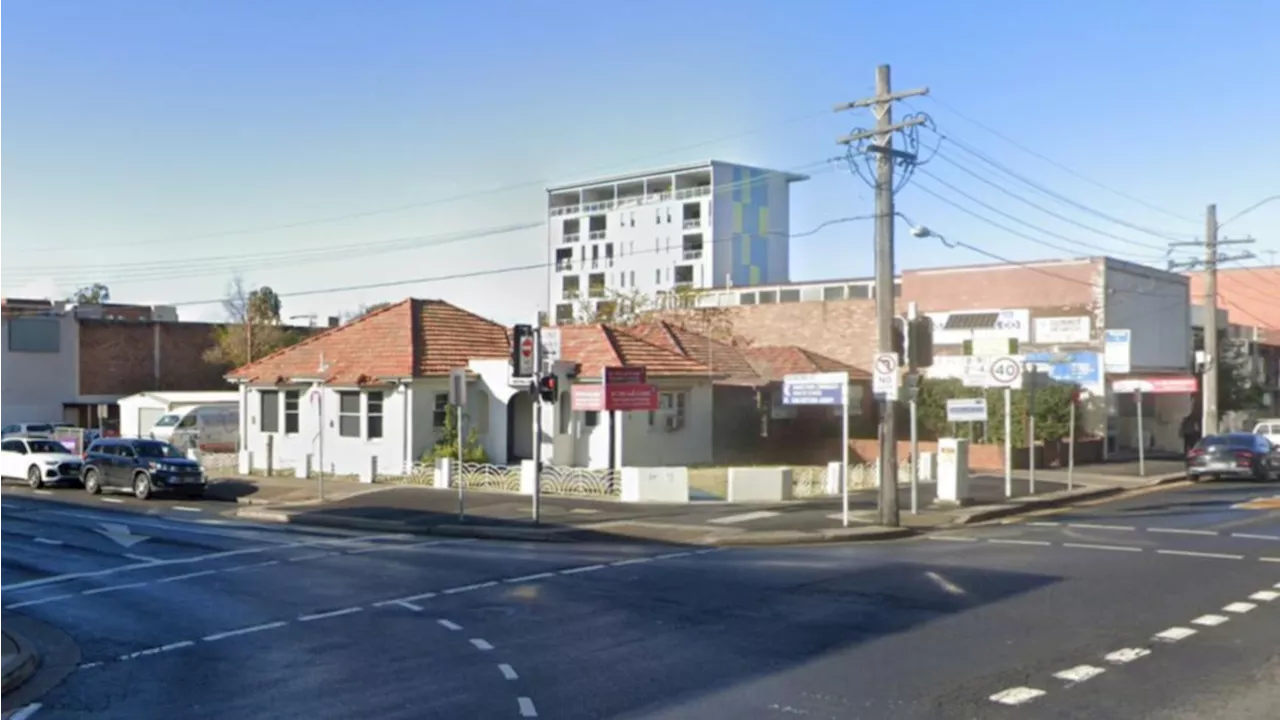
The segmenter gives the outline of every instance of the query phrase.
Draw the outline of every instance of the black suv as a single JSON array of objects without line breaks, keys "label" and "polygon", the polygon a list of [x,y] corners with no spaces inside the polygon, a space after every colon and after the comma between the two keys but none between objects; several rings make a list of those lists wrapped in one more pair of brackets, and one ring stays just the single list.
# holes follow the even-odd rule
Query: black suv
[{"label": "black suv", "polygon": [[156,492],[168,492],[193,497],[202,497],[207,479],[198,463],[186,457],[177,447],[165,442],[147,439],[104,438],[93,442],[86,453],[82,479],[85,490],[96,495],[104,489],[129,489],[138,499],[146,499]]}]

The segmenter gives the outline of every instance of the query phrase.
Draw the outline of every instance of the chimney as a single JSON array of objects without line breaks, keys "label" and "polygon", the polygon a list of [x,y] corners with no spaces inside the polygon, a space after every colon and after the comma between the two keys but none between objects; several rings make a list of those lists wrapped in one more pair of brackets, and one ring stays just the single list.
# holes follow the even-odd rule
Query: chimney
[{"label": "chimney", "polygon": [[327,328],[335,328],[339,326],[341,320],[339,316],[329,316],[327,319]]}]

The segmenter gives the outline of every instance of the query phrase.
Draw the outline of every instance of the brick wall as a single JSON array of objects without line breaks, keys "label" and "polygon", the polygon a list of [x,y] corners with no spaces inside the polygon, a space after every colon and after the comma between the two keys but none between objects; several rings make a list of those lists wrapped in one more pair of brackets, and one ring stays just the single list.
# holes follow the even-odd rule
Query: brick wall
[{"label": "brick wall", "polygon": [[1067,306],[1094,306],[1098,298],[1094,285],[1100,281],[1100,261],[1084,260],[1046,263],[1029,266],[986,266],[905,271],[902,275],[902,293],[899,304],[904,310],[907,302],[916,301],[921,312],[935,312],[957,310]]},{"label": "brick wall", "polygon": [[79,393],[83,395],[127,395],[150,390],[224,390],[229,388],[223,377],[229,368],[207,364],[201,356],[213,343],[212,331],[215,325],[206,323],[132,322],[80,319]]},{"label": "brick wall", "polygon": [[[874,300],[846,300],[836,301],[737,306],[716,309],[716,322],[752,346],[798,346],[868,371],[876,337]],[[689,324],[696,331],[696,317]]]}]

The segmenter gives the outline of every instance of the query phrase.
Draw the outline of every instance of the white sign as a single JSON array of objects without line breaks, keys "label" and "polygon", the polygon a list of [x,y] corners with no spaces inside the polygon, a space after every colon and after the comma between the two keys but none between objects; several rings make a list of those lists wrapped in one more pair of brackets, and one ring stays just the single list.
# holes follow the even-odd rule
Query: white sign
[{"label": "white sign", "polygon": [[946,400],[946,417],[948,422],[986,422],[988,418],[988,410],[985,398],[957,398]]},{"label": "white sign", "polygon": [[1023,373],[1022,368],[1023,363],[1021,359],[1013,356],[1004,356],[993,359],[988,367],[989,387],[997,387],[1020,388],[1022,384]]},{"label": "white sign", "polygon": [[542,364],[541,372],[547,373],[561,357],[561,328],[545,327],[538,330],[538,335]]},{"label": "white sign", "polygon": [[[989,309],[930,313],[924,314],[934,321],[933,342],[935,346],[961,345],[965,340],[976,340],[982,338],[1011,338],[1023,343],[1031,343],[1031,323],[1029,310],[1024,309],[1002,310]],[[994,326],[974,329],[945,329],[948,320],[957,316],[997,314]]]},{"label": "white sign", "polygon": [[1104,334],[1104,365],[1106,374],[1126,374],[1131,372],[1131,329],[1107,329]]},{"label": "white sign", "polygon": [[964,356],[964,363],[960,372],[963,386],[984,388],[990,386],[989,375],[989,369],[992,358],[987,356],[976,355],[972,356]]},{"label": "white sign", "polygon": [[878,353],[873,360],[873,393],[887,400],[894,401],[898,400],[899,378],[899,368],[897,355],[893,353]]},{"label": "white sign", "polygon": [[462,407],[466,405],[467,385],[467,371],[463,368],[456,368],[450,371],[449,401],[450,405],[457,407]]},{"label": "white sign", "polygon": [[1070,317],[1037,318],[1034,322],[1034,342],[1038,344],[1058,344],[1089,343],[1091,333],[1091,318],[1087,316]]}]

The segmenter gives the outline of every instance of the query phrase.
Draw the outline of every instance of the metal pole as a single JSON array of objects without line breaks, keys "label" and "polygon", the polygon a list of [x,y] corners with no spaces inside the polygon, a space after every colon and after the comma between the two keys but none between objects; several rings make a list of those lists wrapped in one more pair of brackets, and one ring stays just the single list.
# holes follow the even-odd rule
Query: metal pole
[{"label": "metal pole", "polygon": [[458,490],[459,521],[465,521],[465,495],[463,465],[464,435],[463,414],[461,406],[455,406],[455,425],[457,433],[457,452],[456,479]]},{"label": "metal pole", "polygon": [[841,465],[842,525],[847,528],[849,524],[849,446],[850,442],[849,415],[850,408],[848,380],[846,376],[843,392],[842,442]]},{"label": "metal pole", "polygon": [[[893,352],[893,341],[895,308],[894,283],[894,172],[891,83],[889,65],[879,65],[876,74],[876,89],[877,103],[873,109],[877,122],[876,218],[875,283],[878,345],[881,353]],[[880,523],[892,527],[900,524],[898,503],[895,402],[885,398],[881,403],[880,439]]]},{"label": "metal pole", "polygon": [[1074,397],[1071,402],[1069,413],[1069,438],[1068,457],[1067,480],[1068,490],[1074,489],[1074,484],[1073,480],[1075,453],[1076,425],[1076,402]]},{"label": "metal pole", "polygon": [[319,422],[318,453],[318,471],[317,475],[318,483],[318,498],[322,503],[324,499],[324,447],[325,427],[324,404],[324,393],[323,386],[317,386],[318,397],[317,408],[318,408]]},{"label": "metal pole", "polygon": [[1145,477],[1145,441],[1143,421],[1143,393],[1139,389],[1135,395],[1136,400],[1137,418],[1138,449],[1139,465],[1139,477]]},{"label": "metal pole", "polygon": [[[919,504],[919,481],[920,461],[918,439],[918,402],[919,382],[918,377],[909,390],[910,458],[910,511],[912,515],[918,514]],[[907,317],[909,330],[918,317],[918,307],[916,302],[912,301],[908,305]],[[919,354],[910,347],[910,331],[907,338],[909,371],[914,376],[916,370],[914,360]]]},{"label": "metal pole", "polygon": [[1035,418],[1035,373],[1033,367],[1028,367],[1030,388],[1028,396],[1028,439],[1027,437],[1029,464],[1029,494],[1035,495],[1036,449]]},{"label": "metal pole", "polygon": [[1206,310],[1206,317],[1204,323],[1204,344],[1206,360],[1203,382],[1203,415],[1202,428],[1204,437],[1218,432],[1218,370],[1219,357],[1217,317],[1217,278],[1218,256],[1216,205],[1211,204],[1207,207],[1205,223],[1205,273],[1204,306]]},{"label": "metal pole", "polygon": [[1012,469],[1012,426],[1011,415],[1012,393],[1011,387],[1004,387],[1004,440],[1005,460],[1004,465],[1005,493],[1007,499],[1013,496]]},{"label": "metal pole", "polygon": [[532,518],[535,525],[540,525],[540,504],[542,460],[542,408],[541,395],[536,386],[537,378],[541,376],[542,368],[541,335],[541,327],[535,325],[534,349],[535,355],[535,391],[533,397],[534,431],[533,446],[533,458],[535,475],[532,492]]}]

